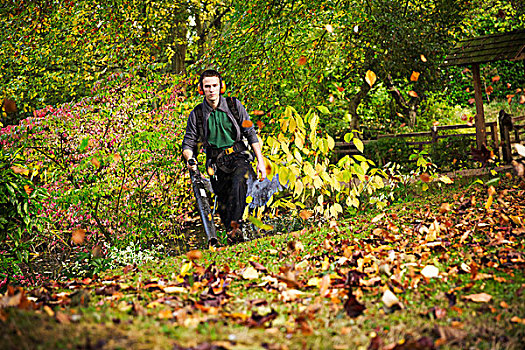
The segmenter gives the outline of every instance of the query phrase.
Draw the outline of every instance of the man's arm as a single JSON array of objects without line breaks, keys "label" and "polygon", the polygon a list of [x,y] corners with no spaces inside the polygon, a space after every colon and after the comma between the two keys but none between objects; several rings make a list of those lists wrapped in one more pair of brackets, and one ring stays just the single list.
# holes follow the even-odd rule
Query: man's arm
[{"label": "man's arm", "polygon": [[260,174],[260,181],[261,180],[265,179],[267,175],[266,172],[266,166],[264,160],[264,158],[262,154],[261,147],[260,143],[256,142],[258,143],[252,143],[251,146],[256,156],[257,162],[257,172],[259,176]]}]

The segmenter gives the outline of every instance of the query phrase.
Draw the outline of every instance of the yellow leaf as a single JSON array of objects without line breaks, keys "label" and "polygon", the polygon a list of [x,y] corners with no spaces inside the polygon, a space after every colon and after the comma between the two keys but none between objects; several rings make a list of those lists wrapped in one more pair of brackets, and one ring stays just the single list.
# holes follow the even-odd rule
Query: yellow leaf
[{"label": "yellow leaf", "polygon": [[446,184],[452,184],[453,182],[453,180],[448,177],[449,176],[444,175],[440,177],[439,180]]},{"label": "yellow leaf", "polygon": [[312,286],[319,287],[321,282],[321,278],[316,277],[312,277],[314,278],[309,279],[307,283],[307,286]]},{"label": "yellow leaf", "polygon": [[426,57],[422,54],[420,55],[421,61],[426,62],[427,62],[427,61]]},{"label": "yellow leaf", "polygon": [[373,84],[374,84],[377,78],[375,73],[373,71],[369,70],[368,70],[365,75],[365,81],[368,83],[371,88]]},{"label": "yellow leaf", "polygon": [[359,152],[360,150],[361,154],[364,150],[364,146],[362,142],[359,138],[355,137],[354,136],[353,142]]},{"label": "yellow leaf", "polygon": [[485,205],[485,209],[488,210],[492,204],[493,202],[493,197],[494,196],[490,195]]},{"label": "yellow leaf", "polygon": [[191,261],[182,266],[180,275],[182,276],[186,276],[193,265]]}]

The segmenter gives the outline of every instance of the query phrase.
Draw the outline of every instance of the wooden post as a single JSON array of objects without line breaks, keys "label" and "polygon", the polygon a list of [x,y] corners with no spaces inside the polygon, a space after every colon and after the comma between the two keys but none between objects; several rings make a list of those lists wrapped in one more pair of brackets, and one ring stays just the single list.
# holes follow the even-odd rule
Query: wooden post
[{"label": "wooden post", "polygon": [[480,150],[482,149],[482,145],[486,144],[486,131],[484,113],[483,103],[482,96],[482,90],[479,64],[475,63],[472,67],[473,76],[475,92],[476,114],[475,120],[476,130],[476,139],[477,149]]}]

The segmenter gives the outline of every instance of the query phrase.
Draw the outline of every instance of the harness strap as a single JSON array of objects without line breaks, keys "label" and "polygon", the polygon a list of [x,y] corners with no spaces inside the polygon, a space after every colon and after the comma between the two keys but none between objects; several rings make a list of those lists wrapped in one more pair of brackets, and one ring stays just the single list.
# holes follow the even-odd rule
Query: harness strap
[{"label": "harness strap", "polygon": [[[204,143],[204,128],[203,107],[200,103],[194,110],[196,117],[196,123],[198,138],[199,142]],[[226,97],[227,104],[234,117],[234,119],[237,123],[238,127],[241,128],[242,123],[236,103],[236,97]]]}]

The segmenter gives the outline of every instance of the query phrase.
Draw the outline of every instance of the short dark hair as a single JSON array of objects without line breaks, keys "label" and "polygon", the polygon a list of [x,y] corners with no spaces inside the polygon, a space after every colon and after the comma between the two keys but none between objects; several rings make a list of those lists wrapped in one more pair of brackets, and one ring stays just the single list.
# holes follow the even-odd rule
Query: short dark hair
[{"label": "short dark hair", "polygon": [[221,74],[217,71],[212,69],[207,69],[201,73],[199,80],[199,83],[198,83],[201,89],[203,88],[202,83],[203,83],[203,79],[207,77],[218,77],[220,81],[220,87],[222,83],[222,78]]}]

